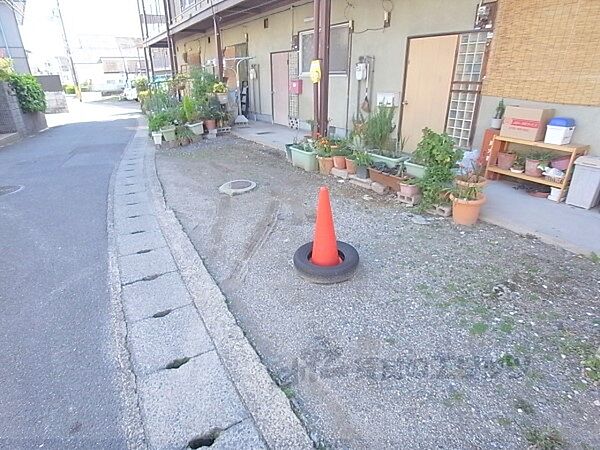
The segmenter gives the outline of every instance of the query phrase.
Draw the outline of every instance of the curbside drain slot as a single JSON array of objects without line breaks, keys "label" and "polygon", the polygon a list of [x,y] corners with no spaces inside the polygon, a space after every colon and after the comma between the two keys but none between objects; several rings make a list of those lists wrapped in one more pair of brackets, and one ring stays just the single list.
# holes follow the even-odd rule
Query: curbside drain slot
[{"label": "curbside drain slot", "polygon": [[168,310],[160,311],[156,313],[151,317],[155,318],[161,318],[166,316],[172,312],[172,309],[166,309]]},{"label": "curbside drain slot", "polygon": [[188,362],[192,358],[188,357],[183,357],[185,358],[179,358],[174,360],[165,366],[165,369],[177,369],[179,368]]},{"label": "curbside drain slot", "polygon": [[221,430],[214,430],[204,435],[199,436],[189,441],[188,446],[191,449],[195,449],[211,447],[215,442],[219,436]]}]

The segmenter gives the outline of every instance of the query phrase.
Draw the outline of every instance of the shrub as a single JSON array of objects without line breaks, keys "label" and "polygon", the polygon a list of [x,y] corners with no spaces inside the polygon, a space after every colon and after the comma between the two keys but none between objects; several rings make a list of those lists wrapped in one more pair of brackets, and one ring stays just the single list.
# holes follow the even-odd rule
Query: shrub
[{"label": "shrub", "polygon": [[137,92],[138,96],[138,98],[141,92],[147,91],[149,87],[147,78],[143,77],[142,77],[133,81],[133,88],[134,86]]},{"label": "shrub", "polygon": [[8,76],[8,81],[15,92],[22,110],[25,112],[44,112],[46,108],[45,94],[42,87],[35,77],[29,74],[17,74],[13,73]]},{"label": "shrub", "polygon": [[194,69],[191,71],[190,78],[192,83],[191,90],[192,98],[200,105],[205,105],[208,101],[208,94],[212,92],[213,85],[217,82],[217,78],[212,73],[198,69]]},{"label": "shrub", "polygon": [[376,113],[372,114],[364,125],[364,137],[366,145],[371,149],[377,150],[381,155],[394,157],[397,156],[394,151],[390,151],[391,143],[390,135],[396,126],[393,123],[395,108],[393,107],[386,107],[380,106]]},{"label": "shrub", "polygon": [[212,90],[213,93],[226,93],[228,92],[228,88],[226,84],[222,82],[218,82],[213,85]]},{"label": "shrub", "polygon": [[197,105],[194,99],[189,96],[184,96],[182,100],[182,109],[184,118],[187,123],[195,123],[198,119],[198,112]]},{"label": "shrub", "polygon": [[65,93],[66,94],[74,94],[76,93],[75,86],[71,84],[66,84],[62,86]]},{"label": "shrub", "polygon": [[9,75],[13,74],[14,72],[12,61],[11,59],[7,58],[0,58],[0,80],[4,80],[8,79]]}]

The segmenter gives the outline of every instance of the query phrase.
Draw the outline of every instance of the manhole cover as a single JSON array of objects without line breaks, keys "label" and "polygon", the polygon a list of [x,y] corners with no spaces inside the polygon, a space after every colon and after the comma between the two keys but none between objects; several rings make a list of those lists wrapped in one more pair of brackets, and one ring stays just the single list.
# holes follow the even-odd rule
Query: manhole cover
[{"label": "manhole cover", "polygon": [[22,186],[0,186],[0,196],[5,195],[11,194],[19,191],[24,187]]},{"label": "manhole cover", "polygon": [[256,187],[256,183],[248,180],[234,180],[224,184],[219,187],[220,192],[231,196],[238,195],[248,192],[252,190]]}]

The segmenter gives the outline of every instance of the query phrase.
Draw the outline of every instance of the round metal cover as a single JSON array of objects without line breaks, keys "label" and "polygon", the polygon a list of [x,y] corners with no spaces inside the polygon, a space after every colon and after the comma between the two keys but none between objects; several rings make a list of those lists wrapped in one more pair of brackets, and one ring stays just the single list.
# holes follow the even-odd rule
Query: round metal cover
[{"label": "round metal cover", "polygon": [[238,195],[248,192],[252,190],[256,187],[256,183],[249,180],[234,180],[226,183],[220,186],[219,189],[220,192],[231,196]]}]

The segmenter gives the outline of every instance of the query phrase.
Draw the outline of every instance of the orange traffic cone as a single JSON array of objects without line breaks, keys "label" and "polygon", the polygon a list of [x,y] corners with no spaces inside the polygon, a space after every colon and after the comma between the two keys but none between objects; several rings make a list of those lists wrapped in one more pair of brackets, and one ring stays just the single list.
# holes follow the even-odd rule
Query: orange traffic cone
[{"label": "orange traffic cone", "polygon": [[337,242],[334,228],[333,217],[330,202],[328,187],[321,187],[319,193],[314,240],[312,250],[311,262],[318,266],[337,266],[341,261],[338,251]]}]

